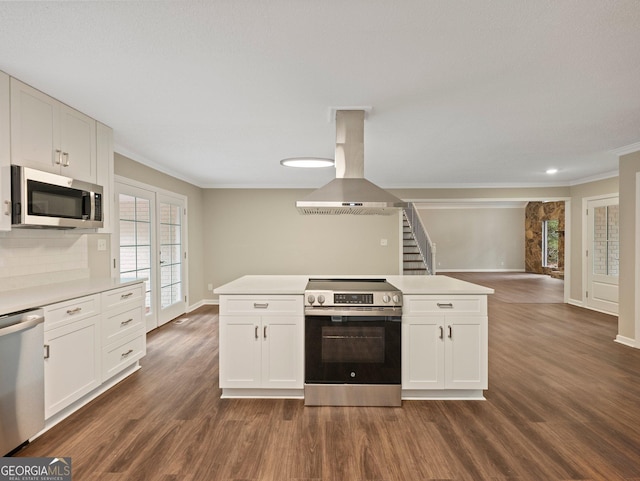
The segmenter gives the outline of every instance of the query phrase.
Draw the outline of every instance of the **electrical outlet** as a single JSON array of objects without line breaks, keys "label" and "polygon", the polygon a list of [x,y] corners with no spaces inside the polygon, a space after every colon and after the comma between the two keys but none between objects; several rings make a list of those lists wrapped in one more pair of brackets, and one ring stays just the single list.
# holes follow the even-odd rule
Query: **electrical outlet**
[{"label": "electrical outlet", "polygon": [[107,244],[106,239],[98,239],[97,242],[97,250],[100,251],[106,251],[107,247]]},{"label": "electrical outlet", "polygon": [[380,245],[383,246],[387,246],[388,244],[388,240],[386,239],[380,239]]},{"label": "electrical outlet", "polygon": [[213,284],[209,283],[207,286],[208,290],[209,291],[213,291]]}]

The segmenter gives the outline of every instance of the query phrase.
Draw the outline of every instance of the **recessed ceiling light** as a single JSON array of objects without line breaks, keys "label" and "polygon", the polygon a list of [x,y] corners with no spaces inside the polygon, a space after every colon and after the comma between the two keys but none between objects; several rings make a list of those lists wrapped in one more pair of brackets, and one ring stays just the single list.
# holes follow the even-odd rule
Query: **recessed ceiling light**
[{"label": "recessed ceiling light", "polygon": [[556,174],[558,171],[559,170],[555,168],[551,168],[546,170],[546,173],[552,175],[552,174]]},{"label": "recessed ceiling light", "polygon": [[281,165],[289,167],[308,168],[318,168],[334,166],[334,160],[326,158],[304,157],[300,157],[296,158],[290,158],[284,159],[280,161]]}]

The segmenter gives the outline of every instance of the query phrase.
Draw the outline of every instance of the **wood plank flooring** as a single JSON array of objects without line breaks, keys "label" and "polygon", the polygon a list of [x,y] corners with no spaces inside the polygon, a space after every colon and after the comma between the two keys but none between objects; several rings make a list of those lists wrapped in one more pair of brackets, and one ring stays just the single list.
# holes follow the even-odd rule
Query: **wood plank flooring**
[{"label": "wood plank flooring", "polygon": [[221,400],[218,385],[217,307],[205,307],[185,316],[189,319],[181,324],[170,323],[148,335],[148,351],[141,370],[49,431],[21,452],[19,456],[72,456],[74,481],[206,481],[210,480],[239,481],[259,480],[288,481],[424,481],[428,480],[501,481],[640,481],[640,351],[614,343],[617,318],[556,302],[563,282],[544,277],[535,280],[524,274],[454,274],[458,277],[496,288],[496,295],[490,297],[489,386],[485,401],[404,401],[402,408],[304,407],[300,400]]}]

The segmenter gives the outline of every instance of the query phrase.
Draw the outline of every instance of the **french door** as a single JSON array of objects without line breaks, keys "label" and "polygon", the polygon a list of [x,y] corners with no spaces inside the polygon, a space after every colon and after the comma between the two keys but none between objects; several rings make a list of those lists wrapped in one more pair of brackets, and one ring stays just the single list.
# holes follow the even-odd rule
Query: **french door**
[{"label": "french door", "polygon": [[618,197],[611,197],[587,201],[587,279],[586,306],[614,314],[618,312],[619,243],[619,212]]},{"label": "french door", "polygon": [[186,312],[186,210],[186,202],[184,197],[154,190],[152,186],[142,187],[136,182],[116,182],[116,210],[119,214],[115,238],[120,239],[113,256],[119,260],[119,276],[129,278],[145,278],[145,304],[147,332],[173,319]]}]

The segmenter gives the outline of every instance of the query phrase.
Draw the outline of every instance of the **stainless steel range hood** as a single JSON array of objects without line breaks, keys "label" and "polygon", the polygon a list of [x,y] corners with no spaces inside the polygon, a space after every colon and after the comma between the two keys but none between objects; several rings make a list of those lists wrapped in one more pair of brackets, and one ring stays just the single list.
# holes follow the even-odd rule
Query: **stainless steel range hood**
[{"label": "stainless steel range hood", "polygon": [[335,157],[336,179],[311,193],[302,200],[296,202],[296,207],[301,214],[346,214],[369,215],[373,214],[390,215],[407,206],[405,202],[365,179],[364,174],[364,110],[337,110],[336,115],[336,153]]}]

